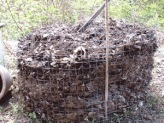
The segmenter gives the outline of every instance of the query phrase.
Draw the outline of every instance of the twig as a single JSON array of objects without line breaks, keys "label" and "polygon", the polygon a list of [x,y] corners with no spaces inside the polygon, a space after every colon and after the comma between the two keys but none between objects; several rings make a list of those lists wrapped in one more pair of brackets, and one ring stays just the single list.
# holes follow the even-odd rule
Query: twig
[{"label": "twig", "polygon": [[9,5],[8,0],[6,0],[7,6],[12,18],[16,25],[19,30],[20,28],[20,31],[24,31],[18,26],[18,24],[15,19],[12,13]]}]

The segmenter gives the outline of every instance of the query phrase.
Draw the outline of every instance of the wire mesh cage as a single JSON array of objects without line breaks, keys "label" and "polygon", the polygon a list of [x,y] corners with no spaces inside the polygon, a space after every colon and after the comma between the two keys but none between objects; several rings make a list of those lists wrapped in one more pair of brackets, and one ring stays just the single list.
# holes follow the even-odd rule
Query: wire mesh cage
[{"label": "wire mesh cage", "polygon": [[156,49],[157,48],[155,32],[143,26],[132,23],[126,23],[123,21],[117,21],[109,18],[109,32],[106,32],[110,35],[109,58],[109,88],[108,93],[109,93],[107,105],[108,119],[105,118],[105,85],[106,53],[106,43],[105,20],[101,17],[96,19],[84,32],[80,32],[76,31],[82,26],[82,23],[76,25],[60,24],[55,24],[44,27],[31,33],[20,40],[17,56],[18,56],[18,61],[20,94],[23,98],[24,108],[25,112],[35,112],[39,118],[45,121],[51,121],[55,123],[83,123],[87,122],[102,123],[104,122],[109,123],[130,123],[137,122],[135,123],[146,122],[147,113],[143,106],[145,102],[147,87],[152,77],[151,72],[153,68],[153,56]]}]

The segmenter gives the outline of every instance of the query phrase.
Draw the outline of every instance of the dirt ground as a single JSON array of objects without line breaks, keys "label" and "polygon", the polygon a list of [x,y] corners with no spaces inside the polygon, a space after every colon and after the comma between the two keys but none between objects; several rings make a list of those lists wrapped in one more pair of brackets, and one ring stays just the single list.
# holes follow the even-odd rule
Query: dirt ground
[{"label": "dirt ground", "polygon": [[155,122],[153,123],[164,123],[164,44],[160,46],[155,54],[154,59],[154,70],[153,68],[152,74],[153,78],[151,84],[150,83],[150,88],[152,96],[158,99],[159,103],[156,108],[158,109],[158,107],[161,111],[161,115],[160,113],[159,116]]},{"label": "dirt ground", "polygon": [[[147,106],[145,107],[150,107],[154,110],[149,111],[152,113],[150,113],[151,115],[146,116],[147,120],[148,118],[149,120],[145,122],[140,122],[143,123],[164,123],[164,44],[160,44],[159,47],[154,56],[154,68],[152,72],[152,76],[153,78],[149,87],[150,89],[150,97],[147,102]],[[22,107],[19,102],[18,96],[13,96],[10,100],[0,104],[0,123],[31,123],[29,122],[39,123],[39,122],[36,118],[35,114],[31,114],[27,115],[28,114],[23,113]],[[16,77],[17,73],[16,60],[15,56],[14,49],[12,51],[12,46],[8,45],[6,46],[8,46],[7,50],[8,48],[7,56],[6,54],[7,67],[13,76],[14,79],[13,80],[12,93],[14,93],[14,95],[17,95],[17,92],[19,91],[19,87],[18,89],[17,85]]]}]

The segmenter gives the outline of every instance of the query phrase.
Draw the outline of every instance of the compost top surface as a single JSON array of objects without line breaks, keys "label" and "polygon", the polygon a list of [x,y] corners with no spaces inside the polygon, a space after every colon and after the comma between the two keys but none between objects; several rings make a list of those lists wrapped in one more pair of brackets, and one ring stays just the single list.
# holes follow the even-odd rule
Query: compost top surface
[{"label": "compost top surface", "polygon": [[[18,54],[18,58],[20,63],[28,66],[34,67],[39,67],[44,66],[48,62],[53,66],[57,63],[74,63],[83,61],[87,59],[94,60],[100,60],[105,58],[105,46],[106,48],[105,36],[104,21],[101,20],[93,23],[86,31],[82,33],[77,31],[80,26],[78,25],[71,26],[69,25],[54,25],[48,26],[32,32],[24,38],[20,40]],[[117,54],[128,52],[127,51],[136,53],[145,50],[152,52],[155,47],[155,41],[156,41],[155,37],[154,32],[148,29],[139,26],[127,24],[110,20],[109,24],[110,30],[109,28],[110,39],[109,37],[110,45],[110,56],[114,56],[112,55]]]}]

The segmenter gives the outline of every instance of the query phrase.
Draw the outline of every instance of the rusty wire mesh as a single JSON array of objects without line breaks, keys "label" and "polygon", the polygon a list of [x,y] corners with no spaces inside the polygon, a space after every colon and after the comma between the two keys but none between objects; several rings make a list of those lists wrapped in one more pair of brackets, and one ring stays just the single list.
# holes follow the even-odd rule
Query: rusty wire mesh
[{"label": "rusty wire mesh", "polygon": [[157,48],[155,32],[143,26],[132,23],[132,24],[123,22],[125,21],[117,21],[110,19],[109,24],[110,43],[109,60],[109,90],[108,113],[108,121],[105,120],[105,109],[104,105],[105,85],[105,53],[106,49],[105,36],[105,22],[103,18],[99,17],[83,32],[77,32],[84,22],[75,25],[71,24],[53,24],[32,32],[24,38],[21,39],[18,46],[18,51],[17,55],[18,57],[19,79],[20,93],[23,97],[24,109],[27,113],[34,112],[38,115],[36,116],[47,122],[51,121],[55,123],[83,123],[88,122],[101,123],[105,122],[109,123],[128,123],[135,122],[139,123],[146,122],[145,117],[147,116],[143,106],[147,95],[147,87],[151,79],[151,72],[153,68],[153,56],[156,49]]}]

